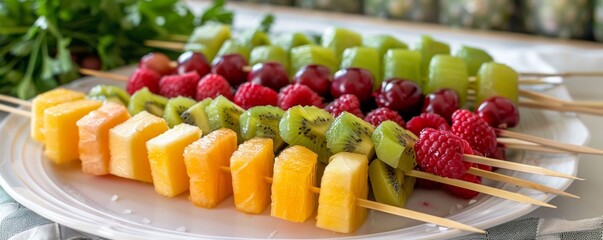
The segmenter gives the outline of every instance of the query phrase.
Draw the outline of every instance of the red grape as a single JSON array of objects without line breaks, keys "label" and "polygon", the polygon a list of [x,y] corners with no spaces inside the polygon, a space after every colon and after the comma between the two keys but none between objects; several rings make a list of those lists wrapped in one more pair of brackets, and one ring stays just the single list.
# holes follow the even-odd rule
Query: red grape
[{"label": "red grape", "polygon": [[330,70],[326,66],[314,64],[312,64],[304,67],[297,71],[293,79],[293,82],[299,83],[307,86],[316,92],[325,99],[329,93],[329,88],[333,79]]},{"label": "red grape", "polygon": [[347,68],[338,71],[335,73],[333,81],[331,83],[331,87],[330,91],[333,97],[338,98],[345,94],[353,94],[359,99],[361,103],[371,99],[373,80],[373,76],[368,70],[360,68]]},{"label": "red grape", "polygon": [[426,112],[435,113],[441,116],[449,122],[451,122],[451,117],[453,112],[459,109],[459,97],[457,93],[453,90],[449,89],[441,89],[441,90],[427,95],[424,100],[422,110],[422,112]]},{"label": "red grape", "polygon": [[416,83],[412,81],[393,78],[383,82],[379,91],[380,92],[375,93],[375,98],[376,102],[379,107],[386,107],[395,111],[401,112],[404,115],[412,114],[418,112],[420,109],[423,98],[422,91]]},{"label": "red grape", "polygon": [[141,58],[139,65],[140,68],[150,69],[155,71],[161,75],[169,75],[174,72],[174,68],[171,63],[169,57],[162,53],[156,52],[151,52]]},{"label": "red grape", "polygon": [[181,54],[178,58],[178,65],[177,70],[178,74],[184,74],[191,71],[196,71],[199,76],[203,77],[211,71],[211,67],[207,60],[203,54],[198,52],[187,51]]},{"label": "red grape", "polygon": [[519,122],[519,112],[517,108],[512,101],[506,98],[502,97],[495,96],[486,99],[485,101],[481,103],[476,111],[477,114],[487,122],[491,126],[495,128],[500,128],[515,127]]},{"label": "red grape", "polygon": [[244,57],[239,54],[227,54],[218,57],[212,61],[212,73],[220,75],[224,77],[228,81],[230,85],[234,87],[239,85],[247,80],[247,73],[245,70],[245,68],[248,64]]},{"label": "red grape", "polygon": [[276,62],[266,62],[264,63],[259,63],[254,65],[251,70],[247,76],[247,80],[253,83],[261,85],[272,89],[278,92],[281,88],[289,84],[289,79],[288,74],[284,67],[280,63]]}]

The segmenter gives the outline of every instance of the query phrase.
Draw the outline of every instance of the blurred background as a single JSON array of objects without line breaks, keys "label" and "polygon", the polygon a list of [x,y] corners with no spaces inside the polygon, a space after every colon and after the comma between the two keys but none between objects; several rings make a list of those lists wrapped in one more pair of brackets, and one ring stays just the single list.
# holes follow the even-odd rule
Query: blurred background
[{"label": "blurred background", "polygon": [[571,38],[589,40],[603,41],[603,0],[497,0],[247,0],[246,2],[292,6],[314,10],[342,12],[375,16],[383,18],[407,21],[437,23],[459,28],[468,28],[528,33],[560,38]]}]

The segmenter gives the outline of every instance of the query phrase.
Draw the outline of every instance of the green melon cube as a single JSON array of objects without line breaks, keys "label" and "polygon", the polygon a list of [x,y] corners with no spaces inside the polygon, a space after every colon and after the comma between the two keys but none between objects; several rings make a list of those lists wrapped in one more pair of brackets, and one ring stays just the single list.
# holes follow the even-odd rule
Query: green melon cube
[{"label": "green melon cube", "polygon": [[296,32],[289,32],[278,35],[275,39],[274,37],[272,44],[275,45],[279,46],[287,51],[289,51],[293,48],[299,46],[310,44],[314,44],[314,41],[307,35],[302,33]]},{"label": "green melon cube", "polygon": [[322,47],[331,48],[335,50],[336,58],[338,65],[341,61],[342,55],[345,49],[362,45],[362,36],[359,34],[350,30],[339,28],[331,27],[326,29],[322,36],[321,43]]},{"label": "green melon cube", "polygon": [[476,76],[477,73],[482,64],[488,62],[493,61],[493,58],[485,51],[481,49],[466,46],[462,46],[456,53],[455,56],[460,58],[464,60],[467,64],[468,70],[470,76]]},{"label": "green melon cube", "polygon": [[254,47],[266,45],[270,45],[271,41],[266,33],[262,31],[255,29],[251,29],[244,31],[235,38],[236,41],[240,44],[247,45],[252,48]]},{"label": "green melon cube", "polygon": [[368,47],[375,48],[379,50],[380,58],[384,56],[388,50],[393,49],[407,49],[408,45],[389,35],[378,35],[372,36],[363,37],[363,46]]},{"label": "green melon cube", "polygon": [[203,49],[199,51],[204,53],[208,61],[212,61],[221,47],[223,43],[227,40],[231,38],[231,30],[230,26],[221,24],[206,24],[195,29],[190,37],[188,42],[192,49]]},{"label": "green melon cube", "polygon": [[231,39],[226,41],[225,41],[220,49],[217,54],[217,56],[219,56],[229,54],[239,54],[243,56],[247,61],[249,61],[251,49],[251,47],[246,44],[241,44],[236,41],[234,41]]},{"label": "green melon cube", "polygon": [[418,51],[409,50],[405,49],[389,49],[383,58],[383,79],[386,80],[393,78],[397,78],[414,81],[416,83],[420,86],[424,86],[423,85],[421,70],[421,66],[422,62],[421,57],[421,53]]},{"label": "green melon cube", "polygon": [[466,63],[460,58],[447,55],[437,55],[430,61],[428,80],[424,85],[423,92],[426,94],[432,93],[445,88],[451,89],[457,92],[459,97],[459,105],[463,106],[466,100],[467,92],[469,83],[468,78],[468,72]]},{"label": "green melon cube", "polygon": [[430,66],[430,62],[433,56],[440,54],[450,54],[450,48],[448,44],[438,41],[429,36],[424,35],[421,39],[416,48],[421,53],[422,59],[422,63],[421,67],[423,76],[427,76]]},{"label": "green melon cube", "polygon": [[330,73],[335,73],[338,69],[338,63],[336,59],[335,52],[332,48],[326,48],[314,45],[306,45],[302,46],[296,47],[291,50],[290,61],[291,59],[291,73],[293,74],[303,67],[307,65],[313,64],[317,64],[326,66],[332,72]]},{"label": "green melon cube", "polygon": [[354,47],[346,49],[343,53],[343,56],[340,69],[350,68],[353,67],[365,69],[372,73],[373,77],[373,90],[378,89],[381,85],[382,78],[381,77],[381,63],[380,65],[381,58],[379,52],[376,48],[360,47]]},{"label": "green melon cube", "polygon": [[251,52],[250,58],[250,62],[252,66],[258,63],[269,62],[277,62],[281,64],[286,70],[289,70],[289,57],[287,52],[282,48],[278,46],[270,45],[265,46],[259,46],[254,48]]}]

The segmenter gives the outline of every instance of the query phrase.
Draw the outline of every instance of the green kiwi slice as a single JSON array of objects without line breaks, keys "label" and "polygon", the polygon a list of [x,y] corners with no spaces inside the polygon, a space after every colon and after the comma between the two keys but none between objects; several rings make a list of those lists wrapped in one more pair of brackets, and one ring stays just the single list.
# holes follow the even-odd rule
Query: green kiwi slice
[{"label": "green kiwi slice", "polygon": [[416,155],[414,150],[414,146],[418,138],[411,132],[401,127],[393,121],[388,120],[381,123],[374,131],[371,138],[375,147],[375,151],[378,159],[379,159],[391,167],[400,169],[404,171],[412,170],[416,165]]},{"label": "green kiwi slice", "polygon": [[87,98],[95,100],[104,101],[108,101],[118,103],[127,106],[130,100],[130,95],[122,88],[116,86],[104,85],[97,85],[90,90],[87,96]]},{"label": "green kiwi slice", "polygon": [[374,153],[374,146],[371,137],[375,128],[370,124],[354,115],[347,112],[344,112],[337,117],[329,128],[326,134],[327,146],[333,154],[341,152],[352,152],[367,155],[371,160]]},{"label": "green kiwi slice", "polygon": [[168,99],[162,96],[154,94],[145,87],[132,94],[128,105],[128,109],[131,115],[133,116],[142,111],[146,111],[154,115],[159,117],[163,117],[165,107],[168,101]]},{"label": "green kiwi slice", "polygon": [[477,73],[482,64],[484,63],[493,61],[493,59],[485,50],[477,48],[465,46],[461,46],[461,48],[456,52],[455,56],[461,58],[466,62],[468,70],[469,76],[476,76]]},{"label": "green kiwi slice", "polygon": [[373,91],[379,89],[381,85],[382,80],[381,75],[382,70],[381,65],[381,56],[376,48],[362,47],[353,47],[344,50],[340,68],[342,69],[354,67],[363,68],[369,71],[373,76]]},{"label": "green kiwi slice", "polygon": [[240,125],[239,121],[241,114],[243,114],[245,110],[240,107],[226,98],[222,96],[218,96],[206,107],[206,111],[208,116],[209,124],[211,131],[213,131],[222,128],[228,128],[234,131],[238,134],[238,138],[239,142],[242,142],[242,138],[240,136]]},{"label": "green kiwi slice", "polygon": [[300,145],[306,147],[318,154],[319,161],[326,163],[331,155],[331,153],[327,147],[326,133],[333,120],[331,114],[324,110],[313,106],[301,106],[297,105],[287,110],[279,122],[280,135],[283,140],[290,145]]},{"label": "green kiwi slice", "polygon": [[202,134],[205,135],[211,132],[211,129],[209,124],[208,115],[206,111],[206,107],[212,102],[212,99],[208,98],[193,105],[185,111],[180,114],[181,119],[182,118],[183,122],[192,125],[199,127],[202,131]]},{"label": "green kiwi slice", "polygon": [[269,138],[273,139],[274,149],[276,151],[280,150],[284,143],[279,132],[279,123],[285,112],[280,108],[272,106],[257,106],[249,109],[242,114],[239,118],[241,135],[244,141],[257,137]]},{"label": "green kiwi slice", "polygon": [[198,102],[190,98],[186,97],[179,96],[174,98],[169,99],[167,103],[165,108],[163,117],[167,122],[169,127],[171,128],[179,124],[184,122],[181,116],[181,114]]},{"label": "green kiwi slice", "polygon": [[369,178],[374,196],[377,202],[399,207],[404,207],[414,188],[415,179],[404,175],[402,170],[391,167],[379,160],[373,160],[369,166]]}]

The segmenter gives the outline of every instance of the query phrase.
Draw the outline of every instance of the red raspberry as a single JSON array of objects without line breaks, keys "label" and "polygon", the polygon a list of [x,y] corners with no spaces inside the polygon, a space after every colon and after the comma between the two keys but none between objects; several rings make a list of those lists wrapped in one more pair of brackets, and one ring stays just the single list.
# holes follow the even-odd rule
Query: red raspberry
[{"label": "red raspberry", "polygon": [[216,74],[208,74],[199,81],[197,87],[196,100],[200,101],[209,98],[214,98],[221,95],[229,99],[233,99],[232,89],[230,85],[227,80],[220,75]]},{"label": "red raspberry", "polygon": [[322,99],[317,93],[313,91],[308,87],[304,85],[300,84],[293,84],[283,87],[278,95],[278,106],[285,110],[297,105],[306,106],[313,106],[322,107]]},{"label": "red raspberry", "polygon": [[[492,171],[493,170],[492,166],[480,164],[474,164],[474,167],[476,167],[480,169],[488,171]],[[484,155],[478,151],[474,150],[473,151],[473,155],[480,156],[482,156],[483,157]]]},{"label": "red raspberry", "polygon": [[235,94],[234,98],[234,102],[238,105],[245,109],[249,109],[250,108],[256,106],[268,105],[277,106],[278,96],[276,92],[270,88],[262,86],[258,84],[248,82],[239,86],[239,87]]},{"label": "red raspberry", "polygon": [[192,71],[185,74],[177,75],[171,75],[163,76],[159,82],[159,91],[160,95],[170,98],[180,96],[182,96],[194,98],[196,94],[196,88],[198,83],[200,79],[199,75],[194,71]]},{"label": "red raspberry", "polygon": [[[471,199],[478,195],[479,193],[475,191],[467,189],[449,185],[443,185],[441,187],[453,195],[460,198],[467,199]],[[465,174],[459,179],[461,180],[478,184],[481,184],[481,177],[476,176],[471,174]]]},{"label": "red raspberry", "polygon": [[468,143],[464,140],[448,131],[426,128],[421,133],[419,139],[415,145],[416,156],[419,169],[424,171],[444,177],[453,178],[461,178],[472,164],[468,162],[463,161],[463,155],[473,153]]},{"label": "red raspberry", "polygon": [[497,141],[494,129],[484,120],[477,115],[467,110],[462,109],[454,112],[452,116],[452,123],[451,132],[469,142],[472,148],[487,156],[491,156],[496,150]]},{"label": "red raspberry", "polygon": [[450,130],[450,127],[446,120],[439,115],[434,113],[422,113],[421,115],[413,117],[411,120],[406,123],[406,129],[412,132],[416,135],[419,136],[422,130],[426,128],[430,128],[442,130]]},{"label": "red raspberry", "polygon": [[127,92],[132,95],[133,94],[140,89],[146,86],[152,93],[159,94],[159,82],[162,76],[153,70],[144,68],[137,68],[128,80],[126,88]]},{"label": "red raspberry", "polygon": [[360,108],[360,101],[355,95],[351,94],[345,94],[336,99],[328,105],[325,109],[334,117],[338,116],[345,111],[354,114],[360,118],[364,117],[362,112]]},{"label": "red raspberry", "polygon": [[376,127],[384,121],[389,120],[391,120],[395,122],[399,125],[404,128],[405,127],[405,123],[403,119],[397,112],[390,109],[388,108],[382,107],[374,110],[368,113],[364,120],[370,123],[374,126]]}]

